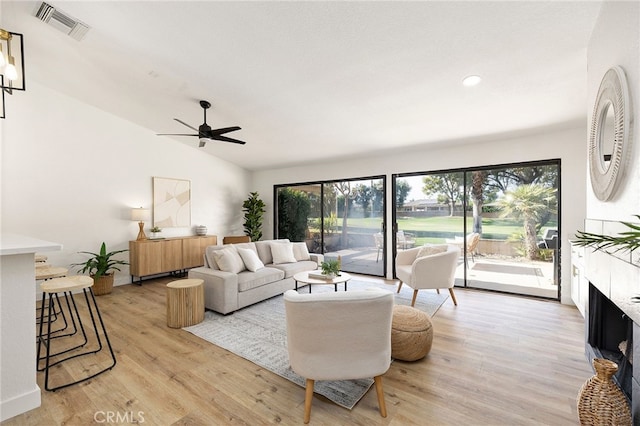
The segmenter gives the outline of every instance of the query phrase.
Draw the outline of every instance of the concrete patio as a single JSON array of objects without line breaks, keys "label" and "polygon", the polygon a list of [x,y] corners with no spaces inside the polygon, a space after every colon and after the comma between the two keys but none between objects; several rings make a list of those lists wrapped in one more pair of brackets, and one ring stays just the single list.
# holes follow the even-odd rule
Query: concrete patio
[{"label": "concrete patio", "polygon": [[[554,285],[552,262],[529,261],[519,258],[512,258],[505,256],[495,256],[478,254],[474,256],[475,260],[469,259],[469,268],[467,272],[467,287],[507,292],[554,299],[558,298],[558,286]],[[371,275],[382,276],[384,272],[383,254],[374,247],[369,248],[347,249],[325,253],[325,258],[334,259],[340,256],[342,261],[342,267],[343,271]],[[456,285],[463,285],[464,279],[464,270],[463,259],[461,256],[456,273]]]}]

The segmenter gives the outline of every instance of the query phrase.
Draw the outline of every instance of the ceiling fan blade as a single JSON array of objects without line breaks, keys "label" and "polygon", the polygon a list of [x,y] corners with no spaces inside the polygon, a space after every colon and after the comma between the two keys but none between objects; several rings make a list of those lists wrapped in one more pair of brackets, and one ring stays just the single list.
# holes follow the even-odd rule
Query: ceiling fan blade
[{"label": "ceiling fan blade", "polygon": [[201,148],[205,146],[206,142],[202,137],[199,142],[199,148]]},{"label": "ceiling fan blade", "polygon": [[219,135],[214,135],[210,137],[212,138],[210,139],[227,142],[239,144],[243,145],[247,143],[246,142],[235,139],[234,139]]},{"label": "ceiling fan blade", "polygon": [[174,118],[174,120],[186,126],[195,131],[199,131],[200,130],[192,126],[177,118]]},{"label": "ceiling fan blade", "polygon": [[211,130],[211,134],[214,135],[221,135],[230,132],[236,131],[241,129],[241,128],[237,126],[233,126],[233,127],[222,128],[216,129]]},{"label": "ceiling fan blade", "polygon": [[170,136],[201,136],[198,134],[157,134],[155,135]]}]

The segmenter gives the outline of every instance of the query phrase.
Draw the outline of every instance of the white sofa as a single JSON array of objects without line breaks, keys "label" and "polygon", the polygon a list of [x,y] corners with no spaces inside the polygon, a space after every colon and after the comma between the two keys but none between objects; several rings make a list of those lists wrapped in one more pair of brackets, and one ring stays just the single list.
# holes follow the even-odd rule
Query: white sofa
[{"label": "white sofa", "polygon": [[[199,278],[204,280],[205,300],[205,308],[224,314],[227,314],[247,306],[283,293],[287,290],[295,288],[293,277],[297,272],[316,270],[324,258],[321,254],[309,254],[305,243],[292,243],[286,239],[224,245],[211,246],[207,247],[205,253],[205,266],[191,269],[188,274],[188,278]],[[253,251],[264,267],[254,265],[253,256],[247,256],[247,250]],[[232,255],[229,250],[243,255],[247,260],[241,258],[242,266],[237,264],[238,257]],[[273,244],[283,245],[275,248],[276,260],[275,264],[272,249]],[[293,253],[293,258],[286,259],[290,247]],[[296,260],[293,262],[279,263],[284,260]],[[231,262],[227,262],[227,257],[232,257]],[[220,250],[225,250],[225,255],[221,254]],[[256,271],[248,270],[246,266]]]}]

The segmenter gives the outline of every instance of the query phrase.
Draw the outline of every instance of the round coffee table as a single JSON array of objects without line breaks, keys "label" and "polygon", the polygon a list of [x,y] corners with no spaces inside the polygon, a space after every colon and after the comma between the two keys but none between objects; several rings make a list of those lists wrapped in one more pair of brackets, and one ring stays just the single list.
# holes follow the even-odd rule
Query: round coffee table
[{"label": "round coffee table", "polygon": [[298,273],[294,275],[295,286],[295,290],[298,290],[298,283],[302,283],[304,285],[309,285],[309,293],[311,293],[311,289],[312,285],[320,284],[325,285],[333,285],[336,292],[338,284],[344,283],[344,288],[347,292],[347,282],[352,278],[348,273],[342,272],[334,278],[330,279],[310,277],[309,274],[320,274],[319,270],[315,271],[306,271]]}]

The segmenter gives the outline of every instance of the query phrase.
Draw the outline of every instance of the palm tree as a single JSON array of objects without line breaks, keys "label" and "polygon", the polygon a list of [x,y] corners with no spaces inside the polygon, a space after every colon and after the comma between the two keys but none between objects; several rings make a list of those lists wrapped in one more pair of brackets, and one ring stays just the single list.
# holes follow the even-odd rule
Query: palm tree
[{"label": "palm tree", "polygon": [[505,193],[504,197],[497,201],[496,205],[502,209],[501,217],[510,217],[523,222],[525,251],[527,259],[531,260],[535,260],[539,258],[539,251],[537,243],[537,236],[538,226],[544,216],[550,212],[554,212],[556,203],[555,198],[556,189],[538,184],[525,184]]}]

